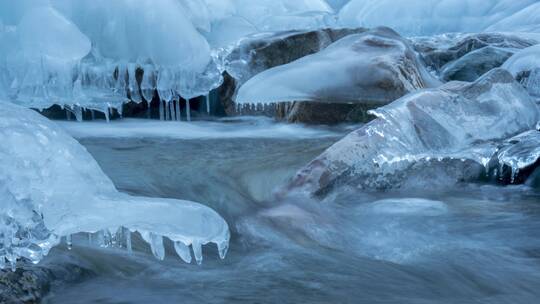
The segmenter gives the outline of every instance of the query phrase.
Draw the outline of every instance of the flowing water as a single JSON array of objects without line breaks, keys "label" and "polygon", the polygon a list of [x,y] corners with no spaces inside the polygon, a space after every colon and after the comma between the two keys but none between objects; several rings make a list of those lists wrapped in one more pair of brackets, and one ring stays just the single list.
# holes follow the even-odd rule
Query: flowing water
[{"label": "flowing water", "polygon": [[87,274],[68,284],[56,284],[44,303],[400,303],[535,303],[540,297],[540,191],[524,186],[501,187],[485,185],[465,185],[443,190],[366,193],[344,188],[337,190],[321,201],[294,195],[278,202],[272,193],[300,168],[345,134],[351,127],[328,129],[275,124],[260,118],[238,121],[197,122],[192,124],[132,121],[116,122],[107,125],[99,123],[65,123],[65,127],[81,141],[121,191],[144,196],[179,198],[200,202],[212,207],[226,219],[232,231],[231,245],[226,260],[220,260],[214,246],[204,246],[204,265],[186,264],[173,254],[170,243],[165,261],[156,261],[144,243],[136,241],[134,254],[120,249],[90,247],[82,235],[77,237],[73,249],[56,248],[47,259],[72,263],[88,270]]}]

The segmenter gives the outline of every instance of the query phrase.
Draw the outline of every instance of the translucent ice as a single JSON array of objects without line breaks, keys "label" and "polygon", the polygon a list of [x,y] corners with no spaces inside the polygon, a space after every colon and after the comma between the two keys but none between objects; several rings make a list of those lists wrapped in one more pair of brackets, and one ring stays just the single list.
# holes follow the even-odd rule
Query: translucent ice
[{"label": "translucent ice", "polygon": [[[215,211],[196,203],[177,200],[135,197],[120,193],[115,188],[113,184],[83,147],[60,128],[33,111],[10,103],[0,102],[2,109],[0,116],[0,232],[3,241],[0,245],[0,263],[7,261],[14,264],[18,258],[25,257],[37,263],[54,246],[59,243],[60,238],[81,232],[93,233],[105,231],[100,239],[103,245],[118,243],[116,235],[124,235],[122,227],[131,232],[138,231],[150,245],[155,256],[162,259],[164,255],[163,236],[177,243],[178,248],[195,244],[200,255],[200,246],[212,242],[222,249],[229,241],[229,231],[226,223]],[[180,251],[181,257],[186,260],[185,251]],[[130,238],[126,237],[125,242],[130,244]]]}]

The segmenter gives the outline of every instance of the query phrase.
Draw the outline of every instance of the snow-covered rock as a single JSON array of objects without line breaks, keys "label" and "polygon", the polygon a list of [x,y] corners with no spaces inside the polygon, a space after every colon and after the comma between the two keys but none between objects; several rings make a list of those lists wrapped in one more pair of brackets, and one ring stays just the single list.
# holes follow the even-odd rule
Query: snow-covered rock
[{"label": "snow-covered rock", "polygon": [[[432,187],[436,184],[450,185],[462,181],[469,181],[484,177],[488,168],[498,168],[497,152],[502,141],[519,133],[534,129],[540,118],[540,112],[534,101],[518,82],[505,69],[496,69],[489,72],[473,83],[451,82],[436,89],[428,89],[413,93],[372,112],[378,118],[350,134],[327,150],[298,173],[288,186],[289,191],[295,189],[314,194],[323,194],[338,185],[344,184],[366,189],[412,187]],[[514,162],[505,158],[503,153],[501,160],[504,164],[512,166],[515,173],[524,163],[527,167],[531,162],[518,160]]]},{"label": "snow-covered rock", "polygon": [[163,237],[167,237],[174,242],[178,254],[186,261],[191,261],[189,245],[198,263],[202,261],[202,244],[215,243],[219,250],[220,256],[224,257],[228,247],[229,233],[227,223],[215,212],[209,208],[193,202],[165,199],[135,197],[119,193],[88,152],[75,140],[54,124],[34,111],[7,102],[0,102],[2,110],[0,114],[0,219],[0,234],[3,240],[0,246],[0,268],[4,268],[6,261],[13,266],[18,258],[25,258],[38,263],[63,236],[70,243],[71,235],[79,232],[102,233],[105,245],[113,239],[118,243],[130,248],[131,232],[138,231],[151,246],[153,254],[162,260],[164,256]]},{"label": "snow-covered rock", "polygon": [[[294,102],[292,106],[284,112],[284,116],[288,121],[315,123],[334,123],[350,120],[354,121],[364,118],[357,113],[364,113],[368,109],[387,104],[412,91],[438,84],[417,59],[417,55],[407,41],[389,28],[381,27],[342,38],[318,53],[304,57],[290,63],[267,70],[253,77],[239,89],[235,102],[240,105],[249,105]],[[326,116],[324,111],[332,112],[336,107],[340,107],[333,116]],[[312,105],[319,109],[312,111],[308,108]]]}]

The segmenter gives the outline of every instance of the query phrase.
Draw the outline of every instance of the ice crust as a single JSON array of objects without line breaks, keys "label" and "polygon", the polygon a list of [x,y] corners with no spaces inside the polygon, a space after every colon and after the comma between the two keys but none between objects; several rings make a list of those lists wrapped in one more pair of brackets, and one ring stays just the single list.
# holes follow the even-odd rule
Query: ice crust
[{"label": "ice crust", "polygon": [[202,261],[201,246],[211,242],[218,246],[220,257],[224,257],[228,247],[229,235],[228,225],[218,214],[209,208],[193,202],[178,200],[136,197],[119,193],[88,152],[75,140],[54,124],[33,111],[10,103],[0,101],[2,108],[0,115],[0,237],[0,266],[4,267],[8,262],[13,266],[21,256],[37,263],[46,255],[51,248],[59,243],[62,237],[66,237],[69,247],[70,235],[81,232],[98,234],[101,245],[121,245],[130,249],[131,232],[138,231],[150,245],[155,256],[160,259],[164,258],[163,237],[173,241],[181,258],[187,261],[187,246],[191,246],[198,263]]}]

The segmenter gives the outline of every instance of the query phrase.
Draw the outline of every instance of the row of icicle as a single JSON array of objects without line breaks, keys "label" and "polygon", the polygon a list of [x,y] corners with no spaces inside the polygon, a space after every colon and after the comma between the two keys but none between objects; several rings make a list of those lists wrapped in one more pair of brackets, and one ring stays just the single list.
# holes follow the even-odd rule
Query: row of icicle
[{"label": "row of icicle", "polygon": [[[182,115],[180,107],[180,100],[174,100],[169,101],[161,100],[159,102],[159,116],[161,121],[182,121]],[[72,115],[75,115],[75,120],[79,122],[83,121],[83,111],[87,109],[77,105],[72,106],[65,106],[67,120],[72,120]],[[113,112],[113,107],[107,106],[102,112],[105,116],[106,121],[110,123],[110,118]],[[190,99],[186,99],[186,120],[191,121]],[[210,102],[209,95],[205,95],[206,110],[209,115],[210,113]],[[95,111],[97,110],[90,109],[91,116],[91,120],[95,120]],[[120,106],[117,110],[121,117],[122,115],[122,110]]]}]

